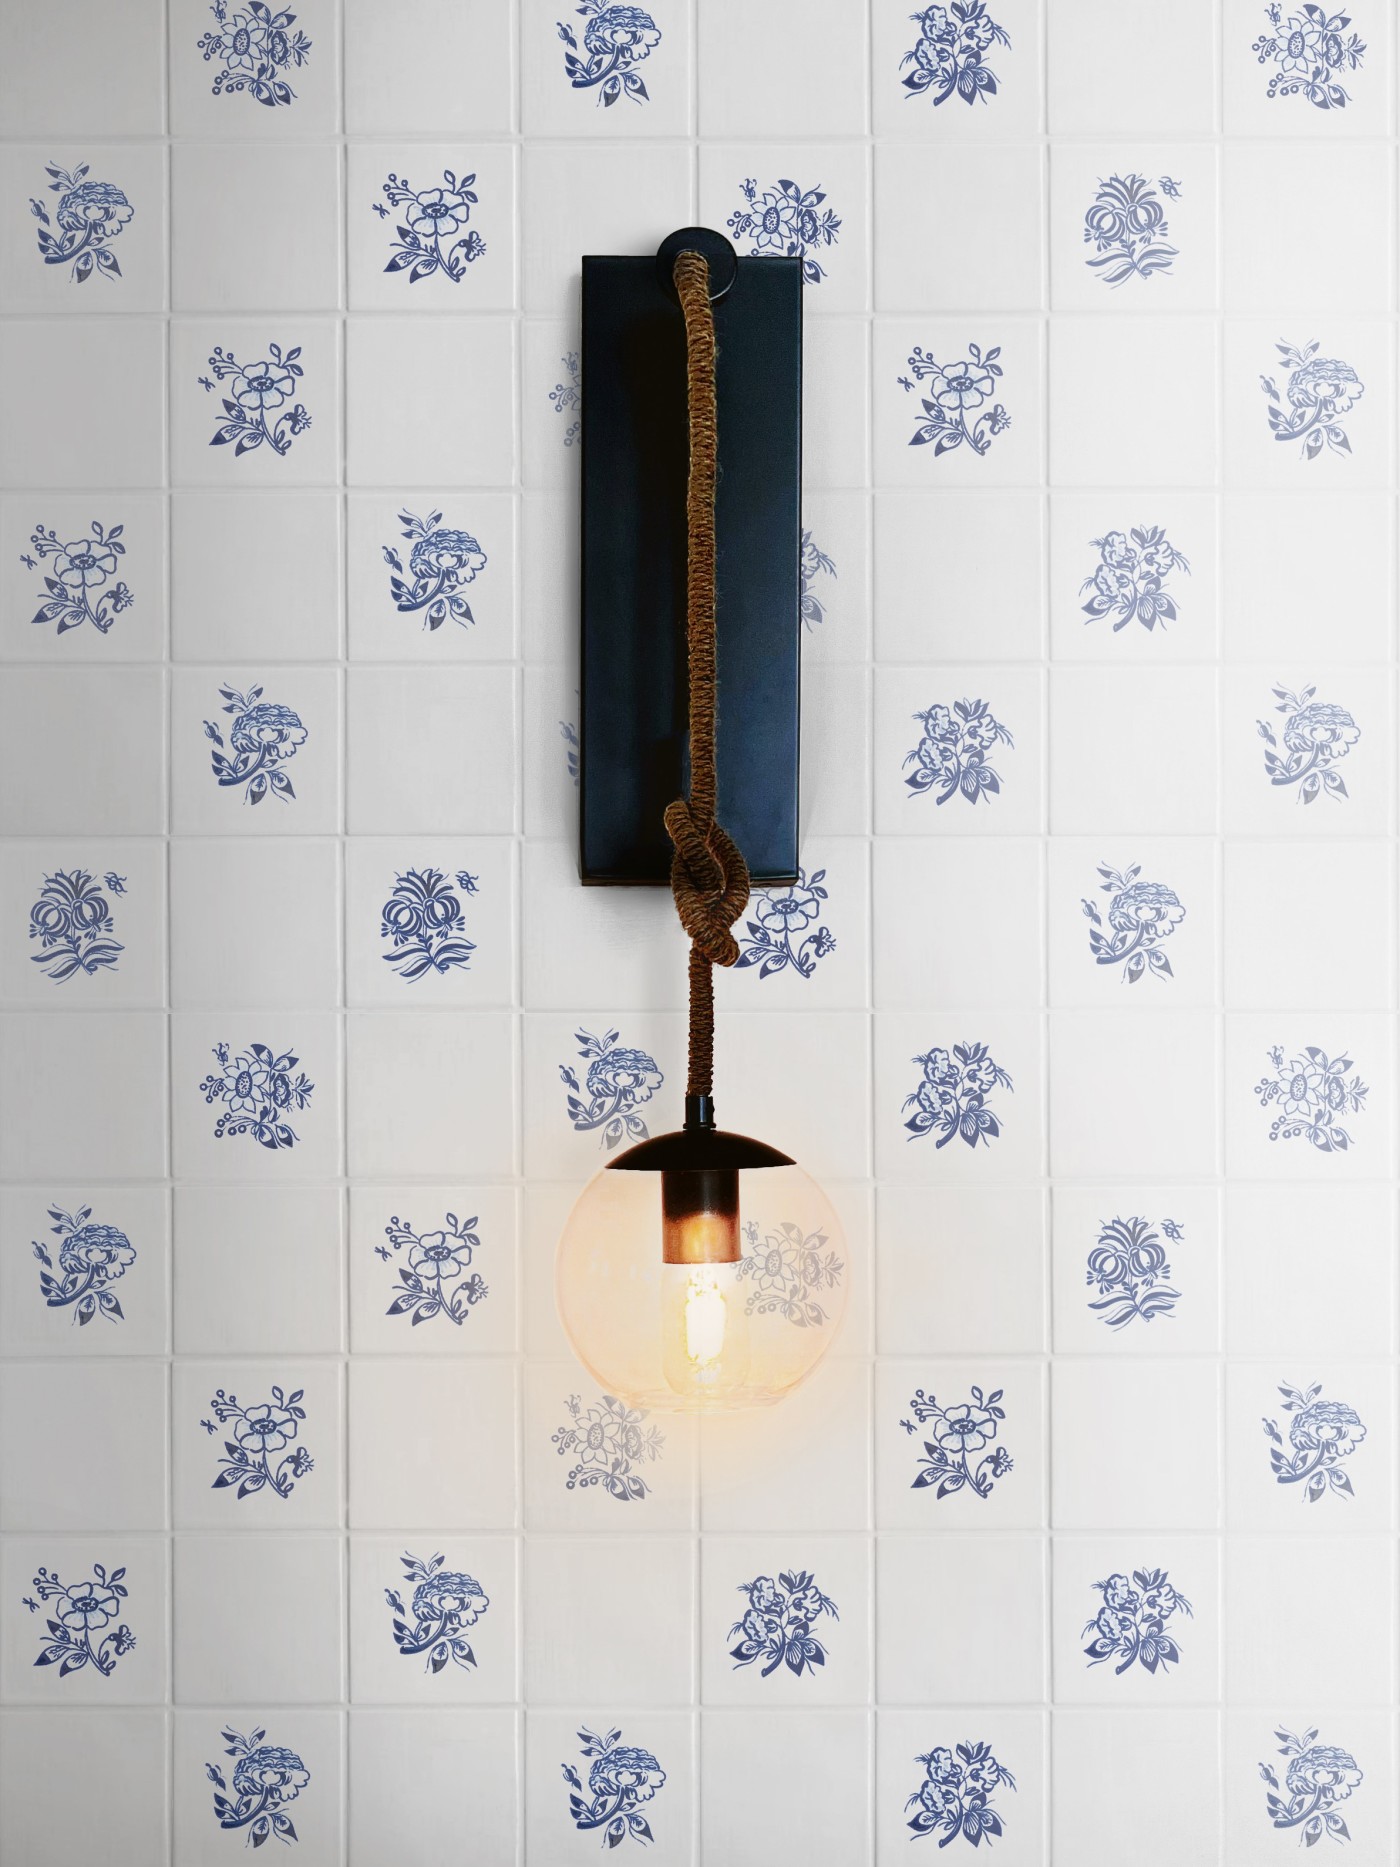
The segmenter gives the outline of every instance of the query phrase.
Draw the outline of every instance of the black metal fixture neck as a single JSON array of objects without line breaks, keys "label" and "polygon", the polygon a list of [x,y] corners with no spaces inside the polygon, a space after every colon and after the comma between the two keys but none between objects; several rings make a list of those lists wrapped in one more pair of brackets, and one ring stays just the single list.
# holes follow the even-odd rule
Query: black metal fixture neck
[{"label": "black metal fixture neck", "polygon": [[688,1094],[685,1099],[684,1130],[689,1133],[700,1132],[716,1132],[714,1101],[711,1093],[693,1095]]}]

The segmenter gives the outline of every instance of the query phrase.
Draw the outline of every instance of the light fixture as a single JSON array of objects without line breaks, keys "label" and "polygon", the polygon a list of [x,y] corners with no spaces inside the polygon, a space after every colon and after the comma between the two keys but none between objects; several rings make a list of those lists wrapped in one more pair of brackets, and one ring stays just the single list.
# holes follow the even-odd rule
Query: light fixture
[{"label": "light fixture", "polygon": [[[717,752],[716,484],[719,465],[715,300],[730,289],[740,265],[793,268],[782,289],[800,291],[799,261],[737,261],[729,242],[709,230],[687,228],[664,243],[659,257],[683,316],[688,421],[684,553],[688,723],[685,795],[667,804],[663,819],[673,847],[669,876],[680,920],[689,937],[689,1063],[683,1129],[642,1141],[598,1171],[577,1200],[559,1241],[555,1289],[561,1321],[580,1360],[608,1393],[646,1410],[724,1410],[771,1405],[808,1375],[830,1346],[846,1303],[848,1280],[840,1223],[822,1190],[788,1155],[766,1143],[716,1128],[713,1095],[713,965],[733,965],[740,951],[730,929],[749,899],[750,876],[741,852],[715,818],[721,770]],[[791,551],[791,612],[777,622],[790,628],[795,701],[797,525],[768,540],[770,552]],[[589,381],[589,263],[585,261],[585,561],[589,550],[587,420],[594,390]],[[675,318],[675,303],[658,290],[642,316]],[[725,357],[743,330],[736,318],[724,332]],[[795,863],[795,708],[791,832]],[[748,772],[736,761],[732,768],[741,793]],[[762,310],[757,281],[747,301]],[[585,703],[584,780],[589,770]],[[674,330],[669,361],[680,363]]]}]

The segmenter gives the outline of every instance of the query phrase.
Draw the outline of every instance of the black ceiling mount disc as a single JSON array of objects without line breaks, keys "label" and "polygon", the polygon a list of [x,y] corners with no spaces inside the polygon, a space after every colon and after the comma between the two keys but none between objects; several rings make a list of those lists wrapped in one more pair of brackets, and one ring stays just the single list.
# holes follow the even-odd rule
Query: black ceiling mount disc
[{"label": "black ceiling mount disc", "polygon": [[712,302],[719,300],[728,292],[736,276],[738,260],[734,247],[724,235],[710,228],[691,227],[677,230],[666,237],[657,250],[658,273],[666,290],[675,297],[674,266],[679,254],[685,251],[699,252],[706,260],[709,268],[710,298]]}]

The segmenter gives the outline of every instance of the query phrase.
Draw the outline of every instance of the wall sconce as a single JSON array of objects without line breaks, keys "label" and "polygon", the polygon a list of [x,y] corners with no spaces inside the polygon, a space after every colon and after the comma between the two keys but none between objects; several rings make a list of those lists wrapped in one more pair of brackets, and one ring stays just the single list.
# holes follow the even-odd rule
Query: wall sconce
[{"label": "wall sconce", "polygon": [[748,903],[750,882],[791,883],[797,874],[801,362],[801,261],[738,257],[722,234],[696,227],[669,235],[654,258],[583,259],[580,864],[585,884],[670,884],[690,946],[689,1064],[683,1129],[637,1144],[599,1171],[578,1198],[557,1247],[556,1292],[561,1320],[578,1357],[607,1392],[645,1409],[702,1411],[771,1405],[808,1375],[833,1341],[846,1301],[841,1227],[822,1189],[783,1151],[715,1126],[713,969],[739,957],[731,927]]}]

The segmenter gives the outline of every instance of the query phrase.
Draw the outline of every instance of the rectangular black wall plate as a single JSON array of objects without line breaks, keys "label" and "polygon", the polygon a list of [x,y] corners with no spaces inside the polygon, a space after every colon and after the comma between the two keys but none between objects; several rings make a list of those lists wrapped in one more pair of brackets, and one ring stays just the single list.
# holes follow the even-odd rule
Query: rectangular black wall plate
[{"label": "rectangular black wall plate", "polygon": [[[685,500],[688,465],[685,336],[680,307],[652,255],[641,257],[585,257],[582,262],[582,414],[580,740],[580,872],[589,884],[665,884],[673,854],[661,814],[686,789]],[[756,883],[791,883],[797,876],[800,636],[802,263],[797,259],[740,257],[732,286],[716,303],[719,470],[717,498],[718,817],[741,849]]]}]

